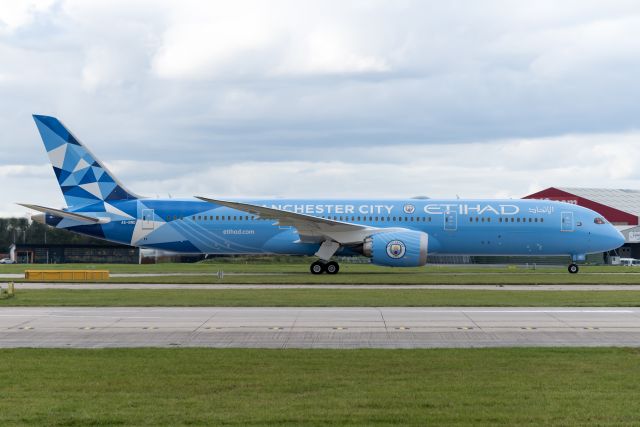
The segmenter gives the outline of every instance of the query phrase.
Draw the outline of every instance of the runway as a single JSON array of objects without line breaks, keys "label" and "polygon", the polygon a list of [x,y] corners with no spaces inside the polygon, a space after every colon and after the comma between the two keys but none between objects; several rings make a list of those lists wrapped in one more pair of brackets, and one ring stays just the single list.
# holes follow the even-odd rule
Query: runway
[{"label": "runway", "polygon": [[221,347],[272,348],[400,348],[546,346],[640,346],[640,308],[215,308],[113,308],[34,308],[8,307],[0,310],[0,347],[46,347],[69,348],[136,347]]}]

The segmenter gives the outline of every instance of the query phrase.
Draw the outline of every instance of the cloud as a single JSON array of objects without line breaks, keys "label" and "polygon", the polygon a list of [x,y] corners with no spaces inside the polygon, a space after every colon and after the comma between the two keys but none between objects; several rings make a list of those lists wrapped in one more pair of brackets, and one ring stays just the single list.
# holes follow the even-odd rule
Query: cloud
[{"label": "cloud", "polygon": [[33,22],[34,18],[39,14],[47,11],[53,4],[55,0],[25,0],[23,1],[7,1],[0,3],[0,34],[9,34]]},{"label": "cloud", "polygon": [[[229,3],[189,2],[174,12],[173,21],[162,34],[162,45],[153,59],[152,70],[159,78],[176,79],[188,78],[199,79],[241,79],[319,75],[373,73],[390,71],[389,65],[384,58],[377,56],[362,43],[360,32],[352,28],[352,22],[341,22],[335,19],[337,3],[327,2],[328,8],[312,2],[280,1],[269,3],[250,1],[239,1]],[[348,13],[350,8],[348,4],[340,8]]]},{"label": "cloud", "polygon": [[637,187],[638,176],[633,160],[637,153],[640,118],[636,113],[640,90],[640,6],[634,1],[539,1],[525,4],[508,2],[348,1],[241,0],[232,2],[150,0],[95,2],[62,0],[0,3],[0,184],[11,190],[0,193],[0,213],[13,212],[12,201],[27,194],[35,200],[60,205],[55,183],[37,175],[23,181],[14,174],[42,164],[46,159],[30,115],[36,113],[57,115],[138,193],[247,195],[376,196],[427,194],[433,196],[517,196],[548,185]]},{"label": "cloud", "polygon": [[[345,147],[339,159],[332,158],[331,153],[318,153],[311,149],[299,151],[291,160],[251,161],[211,164],[205,161],[184,163],[160,160],[161,156],[144,160],[105,161],[110,170],[132,191],[150,197],[189,197],[197,195],[233,198],[291,197],[304,198],[407,198],[417,196],[441,197],[518,198],[550,186],[630,188],[640,187],[640,174],[635,166],[635,159],[640,158],[640,131],[616,134],[569,135],[558,137],[488,141],[452,144],[377,146],[363,153],[356,148]],[[0,168],[0,175],[6,188],[3,192],[8,200],[37,202],[51,206],[62,206],[63,202],[55,178],[48,165],[12,165]],[[8,204],[1,213],[21,214],[22,208]],[[26,201],[25,188],[29,189]]]}]

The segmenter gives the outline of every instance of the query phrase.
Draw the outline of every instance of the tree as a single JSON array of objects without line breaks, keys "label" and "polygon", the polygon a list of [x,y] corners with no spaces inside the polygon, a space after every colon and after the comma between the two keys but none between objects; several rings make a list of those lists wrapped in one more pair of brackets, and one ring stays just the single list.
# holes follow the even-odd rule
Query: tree
[{"label": "tree", "polygon": [[0,218],[0,252],[7,252],[11,244],[15,243],[40,244],[46,243],[51,244],[79,244],[102,245],[107,243],[104,241],[64,230],[58,229],[33,221],[29,221],[25,218]]}]

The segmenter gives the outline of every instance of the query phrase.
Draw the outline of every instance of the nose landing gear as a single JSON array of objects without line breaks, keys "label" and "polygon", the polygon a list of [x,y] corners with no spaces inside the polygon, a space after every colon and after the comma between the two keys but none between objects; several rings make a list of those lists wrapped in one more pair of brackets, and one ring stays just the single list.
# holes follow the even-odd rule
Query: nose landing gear
[{"label": "nose landing gear", "polygon": [[569,273],[574,274],[578,273],[579,269],[578,265],[574,263],[571,263],[568,267],[568,271]]},{"label": "nose landing gear", "polygon": [[318,260],[310,265],[310,272],[313,274],[321,274],[326,272],[328,274],[337,274],[339,271],[339,265],[336,261],[325,262]]}]

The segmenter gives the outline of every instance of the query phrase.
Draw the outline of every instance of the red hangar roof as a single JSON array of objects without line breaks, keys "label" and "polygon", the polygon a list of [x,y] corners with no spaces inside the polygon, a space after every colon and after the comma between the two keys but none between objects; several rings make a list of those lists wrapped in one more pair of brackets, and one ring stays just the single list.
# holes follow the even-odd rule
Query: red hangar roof
[{"label": "red hangar roof", "polygon": [[612,189],[586,188],[551,187],[524,197],[524,199],[536,199],[560,201],[585,207],[593,210],[601,214],[610,222],[615,225],[638,225],[640,213],[640,190]]}]

